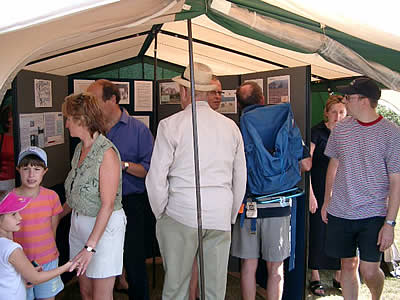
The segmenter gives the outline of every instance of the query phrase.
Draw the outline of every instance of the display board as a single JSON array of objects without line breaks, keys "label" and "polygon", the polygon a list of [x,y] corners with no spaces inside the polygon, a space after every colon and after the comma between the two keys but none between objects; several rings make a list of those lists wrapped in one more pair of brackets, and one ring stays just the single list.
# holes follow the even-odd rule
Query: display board
[{"label": "display board", "polygon": [[15,106],[14,115],[14,120],[17,129],[14,136],[15,162],[21,149],[27,146],[40,146],[46,151],[48,158],[48,163],[49,169],[43,180],[42,185],[46,187],[52,187],[58,184],[63,184],[66,177],[70,169],[69,139],[69,135],[67,131],[64,127],[64,121],[61,111],[61,107],[64,100],[68,93],[68,82],[67,77],[24,70],[19,72],[13,83],[13,98]]},{"label": "display board", "polygon": [[[310,126],[311,122],[311,107],[310,103],[311,99],[310,87],[311,77],[311,70],[310,66],[299,67],[247,74],[240,77],[242,83],[248,80],[257,80],[262,86],[266,104],[273,104],[279,102],[290,102],[294,115],[296,123],[300,130],[305,143],[309,148],[311,132]],[[295,240],[296,242],[295,261],[294,269],[289,273],[289,258],[285,262],[285,277],[283,299],[302,299],[305,294],[306,280],[306,272],[308,229],[308,210],[309,188],[309,176],[303,174],[302,180],[299,184],[305,192],[304,196],[298,197],[295,206],[292,206],[292,214],[295,214],[296,230]],[[259,285],[265,286],[266,282],[265,264],[258,264],[265,269],[257,271]]]},{"label": "display board", "polygon": [[[156,98],[157,123],[161,120],[174,114],[182,110],[180,103],[179,88],[178,84],[170,80],[158,80],[157,83],[157,100]],[[233,98],[231,101],[224,101],[224,93],[233,92],[233,97],[235,97],[234,93],[236,89],[240,83],[240,75],[230,75],[228,76],[222,76],[218,77],[221,83],[223,92],[223,97],[219,111],[227,117],[233,119],[238,125],[239,117],[239,113],[237,109],[236,102]],[[224,110],[225,106],[229,102],[230,107]]]}]

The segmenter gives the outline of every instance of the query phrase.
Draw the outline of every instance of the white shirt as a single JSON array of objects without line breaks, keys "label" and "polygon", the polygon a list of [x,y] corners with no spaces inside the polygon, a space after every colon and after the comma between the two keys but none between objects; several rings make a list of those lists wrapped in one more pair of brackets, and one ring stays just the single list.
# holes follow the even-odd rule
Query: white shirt
[{"label": "white shirt", "polygon": [[0,300],[26,300],[26,288],[23,280],[21,275],[15,270],[14,266],[9,263],[9,257],[16,248],[23,248],[18,244],[9,239],[0,236]]},{"label": "white shirt", "polygon": [[[202,225],[204,229],[213,229],[227,231],[231,231],[231,224],[235,223],[237,214],[245,194],[247,174],[243,142],[240,130],[233,121],[219,113],[213,111],[205,101],[197,101],[197,124],[199,145],[200,191],[202,203]],[[149,171],[146,178],[146,185],[150,203],[154,214],[157,219],[164,213],[182,224],[195,228],[197,227],[197,217],[193,145],[191,107],[191,103],[182,111],[162,120],[159,124]]]}]

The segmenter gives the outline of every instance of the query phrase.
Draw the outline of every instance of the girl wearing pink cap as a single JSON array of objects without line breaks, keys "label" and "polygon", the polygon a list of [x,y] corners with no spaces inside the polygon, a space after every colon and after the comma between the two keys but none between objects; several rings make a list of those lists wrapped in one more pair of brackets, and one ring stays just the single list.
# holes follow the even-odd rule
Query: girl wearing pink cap
[{"label": "girl wearing pink cap", "polygon": [[4,192],[0,192],[0,300],[8,300],[12,299],[19,300],[26,300],[26,290],[25,281],[34,284],[38,284],[49,280],[61,274],[66,271],[71,271],[76,267],[72,262],[68,262],[62,266],[47,272],[41,272],[40,268],[35,268],[25,255],[20,245],[12,241],[12,234],[20,229],[21,218],[19,211],[26,207],[29,203],[30,199],[18,195],[12,192],[7,194]]}]

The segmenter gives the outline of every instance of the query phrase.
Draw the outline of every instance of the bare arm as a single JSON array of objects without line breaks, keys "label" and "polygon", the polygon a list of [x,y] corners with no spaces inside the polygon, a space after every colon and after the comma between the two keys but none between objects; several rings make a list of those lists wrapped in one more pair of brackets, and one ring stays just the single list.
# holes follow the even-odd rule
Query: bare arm
[{"label": "bare arm", "polygon": [[[309,210],[311,213],[315,213],[318,207],[318,204],[315,195],[313,191],[311,180],[311,175],[310,177],[310,193],[309,206]],[[315,144],[311,142],[310,144],[310,148],[311,162],[312,160],[313,155],[315,148]]]},{"label": "bare arm", "polygon": [[321,215],[323,222],[328,223],[327,212],[327,208],[331,200],[332,190],[333,184],[335,179],[338,166],[339,162],[339,160],[335,158],[330,158],[330,159],[327,171],[326,178],[325,189],[324,202],[323,206],[321,210]]},{"label": "bare arm", "polygon": [[65,202],[63,205],[63,213],[62,211],[59,215],[59,221],[65,216],[69,214],[70,212],[71,214],[72,208],[70,208],[68,204]]},{"label": "bare arm", "polygon": [[[97,216],[95,224],[86,244],[88,246],[95,248],[97,244],[104,232],[114,208],[114,202],[118,189],[120,177],[120,166],[118,157],[114,150],[110,148],[104,154],[103,162],[100,167],[100,176],[99,180],[100,190],[101,206]],[[83,249],[74,257],[73,262],[75,263],[79,262],[80,264],[78,268],[77,275],[84,274],[91,259],[93,254],[92,252],[89,252],[85,249]]]},{"label": "bare arm", "polygon": [[52,229],[54,236],[55,238],[56,236],[57,229],[60,219],[61,219],[60,216],[61,214],[53,216],[51,218],[51,223]]},{"label": "bare arm", "polygon": [[68,262],[64,265],[50,271],[46,271],[38,272],[28,259],[23,252],[21,248],[18,248],[13,251],[9,257],[8,261],[13,265],[17,272],[21,274],[25,281],[30,282],[35,285],[45,282],[67,271],[71,266],[73,262]]},{"label": "bare arm", "polygon": [[309,157],[302,159],[300,162],[300,168],[302,173],[305,172],[310,171],[312,166],[312,158],[310,157]]},{"label": "bare arm", "polygon": [[[389,174],[390,186],[389,194],[388,209],[386,219],[389,220],[395,221],[397,217],[398,212],[400,203],[400,173]],[[394,227],[390,226],[391,225],[385,223],[379,233],[378,238],[377,244],[380,245],[380,251],[383,251],[387,249],[392,245],[394,238]]]},{"label": "bare arm", "polygon": [[[146,177],[147,173],[147,171],[141,164],[130,162],[128,162],[129,166],[125,171],[127,173],[131,175],[133,175],[137,177],[142,178]],[[121,162],[122,167],[124,166],[124,162]]]}]

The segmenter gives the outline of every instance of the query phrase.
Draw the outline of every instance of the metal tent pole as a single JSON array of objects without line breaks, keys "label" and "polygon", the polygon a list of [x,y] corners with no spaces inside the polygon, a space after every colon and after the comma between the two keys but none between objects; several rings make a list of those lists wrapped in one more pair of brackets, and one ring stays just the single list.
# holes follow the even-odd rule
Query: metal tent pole
[{"label": "metal tent pole", "polygon": [[[158,30],[154,29],[153,28],[154,40],[154,72],[153,91],[153,95],[156,95],[157,71],[157,52],[158,42],[157,38],[158,34]],[[152,261],[152,268],[153,272],[152,275],[153,277],[152,286],[154,290],[156,287],[156,258],[155,254],[156,244],[156,238],[154,235],[153,239],[152,244],[153,242],[152,249],[153,254]],[[153,105],[154,108],[155,106],[155,115],[157,114],[157,105]],[[156,119],[154,116],[153,122],[153,126]]]},{"label": "metal tent pole", "polygon": [[201,300],[205,300],[205,291],[204,268],[203,250],[202,235],[202,219],[201,206],[200,183],[199,156],[198,151],[198,143],[197,120],[196,110],[195,91],[194,81],[193,56],[192,29],[191,19],[188,19],[187,23],[188,25],[188,34],[189,56],[190,73],[192,108],[192,116],[193,138],[194,159],[195,173],[196,198],[197,206],[198,239],[199,246],[198,251],[199,259],[200,281],[200,294]]}]

